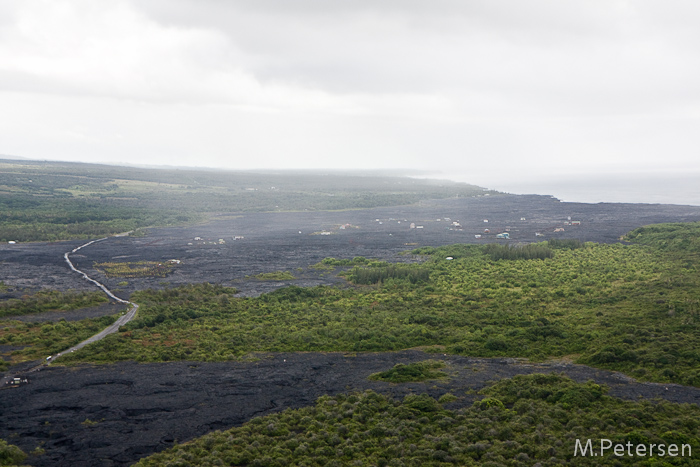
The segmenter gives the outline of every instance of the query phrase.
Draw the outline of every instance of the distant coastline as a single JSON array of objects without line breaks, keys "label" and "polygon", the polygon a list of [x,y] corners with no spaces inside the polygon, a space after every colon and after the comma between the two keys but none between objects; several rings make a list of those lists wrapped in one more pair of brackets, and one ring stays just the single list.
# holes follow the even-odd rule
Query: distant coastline
[{"label": "distant coastline", "polygon": [[664,172],[657,174],[606,174],[602,175],[586,174],[536,180],[516,180],[486,183],[467,173],[451,172],[435,178],[446,178],[456,181],[469,183],[503,192],[515,194],[532,194],[549,195],[566,202],[599,203],[603,202],[614,203],[637,203],[691,205],[700,206],[700,170],[680,172]]}]

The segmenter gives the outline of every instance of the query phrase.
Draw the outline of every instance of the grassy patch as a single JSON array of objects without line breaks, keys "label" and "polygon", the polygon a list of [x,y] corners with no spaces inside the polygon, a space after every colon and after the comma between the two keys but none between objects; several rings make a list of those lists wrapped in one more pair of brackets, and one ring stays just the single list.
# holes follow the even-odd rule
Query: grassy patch
[{"label": "grassy patch", "polygon": [[446,378],[447,374],[439,370],[445,367],[444,361],[427,360],[424,361],[406,364],[397,364],[391,369],[383,372],[375,373],[369,376],[369,380],[381,381],[393,383],[397,383],[416,382],[429,380]]},{"label": "grassy patch", "polygon": [[[15,316],[48,311],[66,311],[84,308],[98,305],[109,301],[102,292],[80,292],[72,291],[62,292],[51,290],[42,290],[32,294],[24,294],[21,298],[5,300],[0,303],[0,317]],[[6,287],[4,291],[13,291],[14,288]]]},{"label": "grassy patch", "polygon": [[254,278],[259,280],[270,281],[278,281],[293,280],[297,278],[289,271],[275,271],[277,272],[262,273],[255,275]]},{"label": "grassy patch", "polygon": [[0,322],[0,345],[8,345],[22,347],[22,349],[13,351],[10,355],[13,363],[17,363],[29,360],[41,359],[67,349],[96,334],[115,321],[118,316],[114,315],[78,321],[39,322],[27,323],[6,320]]},{"label": "grassy patch", "polygon": [[168,261],[161,262],[151,261],[139,261],[137,262],[114,262],[94,263],[95,268],[102,271],[110,278],[128,278],[151,277],[166,277],[172,270],[175,267],[176,263]]}]

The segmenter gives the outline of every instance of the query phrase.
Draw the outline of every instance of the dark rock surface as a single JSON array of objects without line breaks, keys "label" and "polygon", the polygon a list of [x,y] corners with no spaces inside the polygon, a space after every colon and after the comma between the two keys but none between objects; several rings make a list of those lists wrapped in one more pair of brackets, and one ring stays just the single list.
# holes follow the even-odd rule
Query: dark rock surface
[{"label": "dark rock surface", "polygon": [[[337,277],[307,268],[326,257],[349,258],[359,256],[396,261],[409,260],[398,253],[425,245],[436,246],[457,243],[481,243],[497,241],[513,243],[541,241],[550,238],[576,238],[584,241],[615,242],[626,232],[643,225],[662,222],[700,221],[700,206],[662,205],[658,204],[564,203],[548,196],[528,195],[500,195],[484,197],[452,199],[424,202],[417,205],[330,212],[289,212],[222,214],[206,224],[186,227],[149,229],[145,238],[118,237],[94,244],[70,256],[75,266],[106,285],[118,296],[126,298],[135,290],[198,282],[220,283],[238,288],[243,295],[257,295],[292,283],[302,286],[338,283]],[[0,245],[0,259],[5,283],[15,287],[94,290],[94,286],[69,271],[62,254],[86,242],[71,242]],[[110,261],[166,261],[172,259],[182,261],[167,278],[110,279],[93,267],[95,263]],[[278,270],[291,271],[298,279],[291,281],[265,282],[245,277]],[[508,229],[511,240],[496,240],[495,235]],[[569,217],[581,225],[564,225]],[[452,221],[459,221],[461,229],[452,227]],[[410,229],[411,222],[423,229]],[[344,230],[339,227],[346,224],[352,225]],[[313,234],[330,231],[331,235]],[[484,235],[485,227],[492,232]],[[562,227],[564,232],[553,232]],[[125,280],[129,285],[119,286]]]},{"label": "dark rock surface", "polygon": [[[257,415],[312,404],[317,396],[370,388],[400,397],[409,391],[426,392],[438,397],[448,391],[462,398],[450,406],[470,403],[473,398],[464,391],[483,388],[487,381],[523,373],[561,370],[578,381],[592,379],[611,386],[611,395],[632,399],[661,397],[676,402],[700,403],[700,389],[637,383],[621,375],[570,364],[529,365],[513,361],[441,357],[450,363],[455,376],[448,381],[394,386],[365,379],[369,374],[388,369],[397,363],[429,358],[419,351],[349,355],[308,353],[264,355],[256,362],[199,363],[187,362],[141,365],[132,363],[74,368],[52,367],[30,375],[29,384],[13,389],[0,390],[0,437],[29,451],[40,445],[46,450],[45,455],[28,459],[35,466],[94,466],[127,465],[144,456],[209,432],[240,424]],[[494,234],[509,230],[511,243],[541,241],[550,238],[576,238],[586,241],[615,242],[626,232],[648,223],[700,221],[700,206],[637,204],[606,204],[562,203],[550,197],[508,195],[424,202],[418,205],[336,212],[268,213],[225,214],[204,225],[150,230],[145,238],[120,237],[97,243],[71,256],[74,264],[126,299],[135,290],[206,281],[234,286],[244,295],[255,295],[292,283],[302,286],[339,283],[339,278],[307,267],[327,257],[348,258],[359,256],[396,261],[416,260],[398,253],[420,246],[497,241]],[[62,255],[85,241],[0,245],[1,280],[13,287],[94,290],[94,286],[69,270]],[[117,286],[125,279],[109,279],[94,268],[94,262],[151,260],[164,261],[175,259],[182,261],[167,278],[126,279],[128,286]],[[298,278],[292,281],[264,282],[245,277],[279,270],[290,271]],[[113,313],[111,306],[72,313],[71,319]],[[569,219],[581,221],[581,226],[563,225]],[[452,221],[460,221],[461,229],[453,228]],[[423,229],[409,229],[410,224],[422,225]],[[333,235],[312,235],[325,230]],[[51,312],[40,319],[51,319]]]},{"label": "dark rock surface", "polygon": [[[138,364],[130,362],[102,366],[71,368],[52,367],[33,374],[28,385],[0,391],[0,436],[29,451],[40,444],[46,451],[46,455],[30,458],[30,464],[37,466],[94,466],[127,465],[149,454],[217,429],[224,429],[241,424],[253,417],[278,411],[310,405],[321,395],[370,389],[397,397],[413,392],[426,392],[436,398],[448,392],[460,397],[449,408],[471,404],[476,396],[465,392],[483,388],[488,381],[536,372],[562,372],[581,382],[591,379],[611,387],[610,394],[627,399],[660,397],[676,402],[700,403],[700,388],[638,383],[620,374],[566,363],[526,364],[510,359],[483,359],[427,354],[420,351],[405,351],[393,353],[347,354],[337,353],[306,353],[259,355],[258,361],[214,363],[182,362],[159,364]],[[370,374],[388,369],[395,364],[422,360],[427,358],[437,358],[448,362],[449,380],[394,385],[366,380]]]}]

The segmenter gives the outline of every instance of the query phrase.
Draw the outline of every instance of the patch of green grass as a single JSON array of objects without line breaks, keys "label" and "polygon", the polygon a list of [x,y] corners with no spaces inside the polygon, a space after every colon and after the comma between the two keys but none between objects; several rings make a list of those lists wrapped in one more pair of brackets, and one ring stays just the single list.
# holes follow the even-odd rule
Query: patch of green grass
[{"label": "patch of green grass", "polygon": [[135,262],[113,262],[95,263],[94,266],[96,269],[104,271],[105,275],[110,278],[127,278],[150,277],[164,277],[172,271],[176,263],[168,261],[159,262],[155,261],[139,261]]},{"label": "patch of green grass", "polygon": [[63,351],[96,334],[115,321],[119,315],[114,315],[91,319],[72,321],[60,320],[56,322],[42,322],[27,323],[5,320],[0,323],[0,345],[7,345],[24,347],[20,350],[15,350],[9,355],[14,363],[38,359]]},{"label": "patch of green grass", "polygon": [[383,372],[375,373],[369,376],[369,380],[381,381],[395,383],[417,382],[422,381],[447,378],[447,374],[439,370],[445,367],[444,361],[427,360],[425,361],[417,362],[406,364],[397,364],[391,369]]},{"label": "patch of green grass", "polygon": [[104,421],[104,418],[100,420],[92,420],[88,418],[87,418],[82,422],[81,423],[82,425],[88,427],[92,427],[97,425],[101,422]]},{"label": "patch of green grass", "polygon": [[255,275],[254,278],[259,280],[270,281],[276,281],[293,280],[297,278],[289,271],[275,271],[277,272],[262,273]]},{"label": "patch of green grass", "polygon": [[[66,311],[95,306],[109,301],[102,292],[79,292],[73,291],[61,292],[53,290],[41,290],[33,294],[25,294],[20,298],[5,300],[0,302],[0,317],[15,316],[48,311]],[[5,291],[10,290],[7,286]]]}]

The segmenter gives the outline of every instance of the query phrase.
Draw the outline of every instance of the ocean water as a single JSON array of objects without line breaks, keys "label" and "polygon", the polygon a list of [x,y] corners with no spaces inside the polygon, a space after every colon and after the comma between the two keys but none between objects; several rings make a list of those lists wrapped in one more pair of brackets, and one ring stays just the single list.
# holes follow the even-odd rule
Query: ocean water
[{"label": "ocean water", "polygon": [[470,178],[463,174],[445,174],[448,179],[475,184],[483,187],[514,194],[531,194],[550,195],[567,202],[599,203],[603,202],[618,203],[640,203],[694,205],[700,206],[700,172],[684,172],[651,174],[581,175],[577,176],[551,177],[537,180],[521,179],[500,181],[491,179],[479,181],[478,177]]}]

